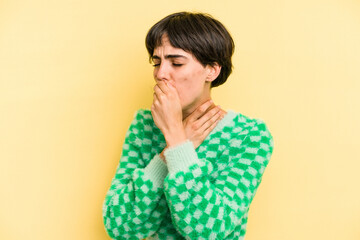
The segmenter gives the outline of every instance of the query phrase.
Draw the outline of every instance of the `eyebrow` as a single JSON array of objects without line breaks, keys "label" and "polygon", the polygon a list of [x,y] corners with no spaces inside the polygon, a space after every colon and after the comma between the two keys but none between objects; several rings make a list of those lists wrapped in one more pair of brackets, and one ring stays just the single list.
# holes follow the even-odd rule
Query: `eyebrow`
[{"label": "eyebrow", "polygon": [[[177,59],[178,58],[183,58],[187,59],[187,57],[183,55],[175,54],[170,54],[172,55],[167,55],[166,54],[165,59],[173,58]],[[153,54],[152,59],[156,59],[160,60],[162,58],[158,57],[160,56],[154,55]]]}]

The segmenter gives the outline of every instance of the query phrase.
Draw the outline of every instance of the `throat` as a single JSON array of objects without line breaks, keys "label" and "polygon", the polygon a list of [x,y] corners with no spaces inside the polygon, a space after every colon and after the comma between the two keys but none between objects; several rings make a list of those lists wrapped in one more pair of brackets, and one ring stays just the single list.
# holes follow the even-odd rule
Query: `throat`
[{"label": "throat", "polygon": [[[199,102],[196,104],[195,104],[188,106],[182,110],[182,119],[183,121],[190,115],[196,111],[198,107],[199,107],[203,104],[209,100],[211,100],[209,99],[211,98],[207,99],[201,102]],[[210,109],[211,109],[215,106],[214,103],[205,111],[205,113]]]}]

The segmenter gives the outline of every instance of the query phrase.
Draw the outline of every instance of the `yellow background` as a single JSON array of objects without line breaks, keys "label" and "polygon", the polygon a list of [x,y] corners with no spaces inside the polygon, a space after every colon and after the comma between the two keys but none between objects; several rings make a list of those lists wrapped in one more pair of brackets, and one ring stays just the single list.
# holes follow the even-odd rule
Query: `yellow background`
[{"label": "yellow background", "polygon": [[246,239],[302,240],[307,239],[360,239],[360,177],[359,115],[360,45],[360,1],[354,0],[212,1],[207,0],[161,1],[79,1],[1,0],[0,5],[0,234],[0,239],[12,240],[25,239],[97,239],[108,239],[103,226],[101,212],[102,203],[118,163],[125,134],[135,111],[140,107],[149,108],[152,101],[152,66],[148,63],[144,40],[147,30],[157,21],[174,11],[189,10],[208,12],[225,24],[235,39],[234,71],[226,84],[212,91],[215,102],[227,109],[233,109],[248,116],[264,119],[274,137],[275,150],[260,187],[251,207]]}]

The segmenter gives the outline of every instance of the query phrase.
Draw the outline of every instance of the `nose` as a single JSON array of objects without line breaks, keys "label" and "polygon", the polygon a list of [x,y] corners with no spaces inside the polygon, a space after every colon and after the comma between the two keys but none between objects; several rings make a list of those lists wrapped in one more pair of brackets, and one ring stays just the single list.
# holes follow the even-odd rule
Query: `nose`
[{"label": "nose", "polygon": [[162,80],[169,80],[169,70],[165,63],[160,63],[160,65],[154,69],[154,75],[155,79],[159,81]]}]

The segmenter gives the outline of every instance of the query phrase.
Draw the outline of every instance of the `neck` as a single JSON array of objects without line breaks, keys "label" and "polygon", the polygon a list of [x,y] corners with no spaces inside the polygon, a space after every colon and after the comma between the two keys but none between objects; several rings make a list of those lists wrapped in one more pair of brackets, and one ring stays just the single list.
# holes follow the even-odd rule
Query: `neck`
[{"label": "neck", "polygon": [[194,102],[182,109],[183,120],[196,110],[197,108],[207,101],[211,99],[210,92],[209,90],[208,94],[203,95],[203,96],[198,99],[197,98]]}]

